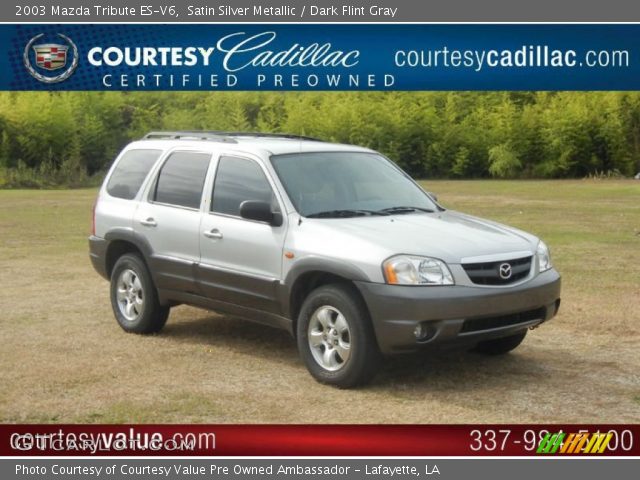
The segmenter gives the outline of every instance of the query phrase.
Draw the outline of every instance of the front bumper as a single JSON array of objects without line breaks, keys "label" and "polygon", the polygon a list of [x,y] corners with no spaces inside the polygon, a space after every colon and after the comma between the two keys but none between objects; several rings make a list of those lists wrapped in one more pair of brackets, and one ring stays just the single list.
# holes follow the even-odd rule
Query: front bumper
[{"label": "front bumper", "polygon": [[[522,284],[510,287],[426,286],[403,286],[363,282],[355,282],[369,309],[380,350],[385,354],[413,351],[435,344],[473,344],[483,340],[508,336],[551,319],[557,313],[560,303],[561,277],[555,269],[551,269]],[[423,340],[418,340],[414,333],[417,325],[423,322],[428,334]]]}]

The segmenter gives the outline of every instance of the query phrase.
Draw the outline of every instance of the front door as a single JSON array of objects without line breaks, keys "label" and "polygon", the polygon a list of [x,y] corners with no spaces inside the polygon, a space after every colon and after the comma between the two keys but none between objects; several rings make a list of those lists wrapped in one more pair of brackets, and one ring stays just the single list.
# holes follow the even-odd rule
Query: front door
[{"label": "front door", "polygon": [[275,212],[280,207],[264,170],[256,161],[241,157],[223,156],[219,160],[215,177],[209,210],[203,214],[200,231],[200,258],[199,279],[204,294],[214,299],[254,309],[280,313],[280,305],[278,299],[278,286],[281,275],[284,238],[287,224],[275,227],[263,222],[247,220],[240,217],[240,203],[249,200],[270,202]]}]

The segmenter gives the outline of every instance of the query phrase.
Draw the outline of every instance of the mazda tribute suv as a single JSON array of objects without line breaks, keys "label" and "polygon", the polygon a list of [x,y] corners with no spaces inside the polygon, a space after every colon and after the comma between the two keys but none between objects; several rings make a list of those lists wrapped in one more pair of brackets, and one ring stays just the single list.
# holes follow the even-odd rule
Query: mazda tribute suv
[{"label": "mazda tribute suv", "polygon": [[528,330],[554,318],[560,306],[560,276],[553,267],[548,247],[539,238],[517,229],[443,208],[432,193],[426,192],[393,162],[368,148],[328,143],[299,136],[230,132],[153,132],[123,148],[106,177],[95,204],[93,233],[89,240],[92,265],[110,284],[110,300],[116,320],[125,331],[144,334],[161,331],[173,306],[188,304],[286,329],[295,337],[301,357],[314,379],[340,387],[352,387],[372,379],[384,355],[451,345],[461,346],[487,354],[505,354],[520,345]]}]

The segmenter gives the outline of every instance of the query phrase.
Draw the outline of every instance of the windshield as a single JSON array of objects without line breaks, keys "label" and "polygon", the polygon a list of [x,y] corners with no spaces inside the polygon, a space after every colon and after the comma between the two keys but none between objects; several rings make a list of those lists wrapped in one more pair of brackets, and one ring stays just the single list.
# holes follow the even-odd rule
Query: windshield
[{"label": "windshield", "polygon": [[316,152],[279,155],[272,156],[271,161],[289,197],[296,209],[302,216],[333,217],[356,216],[378,214],[409,213],[417,211],[434,211],[438,208],[428,195],[411,181],[406,175],[388,160],[378,154],[370,153],[338,152]]}]

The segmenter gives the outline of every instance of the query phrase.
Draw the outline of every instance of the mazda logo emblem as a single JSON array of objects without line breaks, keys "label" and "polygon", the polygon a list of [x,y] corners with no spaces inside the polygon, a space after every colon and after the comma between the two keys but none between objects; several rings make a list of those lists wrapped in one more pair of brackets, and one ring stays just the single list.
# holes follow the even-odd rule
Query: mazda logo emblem
[{"label": "mazda logo emblem", "polygon": [[512,268],[510,264],[508,263],[502,263],[499,267],[499,274],[501,279],[505,280],[509,279],[512,275]]}]

